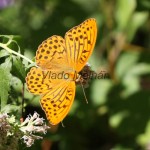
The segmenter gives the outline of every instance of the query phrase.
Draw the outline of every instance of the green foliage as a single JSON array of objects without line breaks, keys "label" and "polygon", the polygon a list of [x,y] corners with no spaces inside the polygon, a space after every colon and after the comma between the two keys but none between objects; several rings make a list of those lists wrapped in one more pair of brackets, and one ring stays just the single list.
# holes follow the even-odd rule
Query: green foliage
[{"label": "green foliage", "polygon": [[[39,97],[33,95],[27,91],[25,84],[25,77],[31,66],[36,65],[33,61],[37,48],[42,41],[53,35],[58,35],[62,36],[72,27],[79,24],[87,18],[93,17],[97,19],[98,35],[95,49],[89,61],[92,69],[98,73],[105,69],[110,75],[110,79],[91,79],[90,85],[85,91],[89,104],[87,105],[81,88],[77,87],[75,100],[70,113],[63,121],[65,129],[61,125],[51,128],[46,138],[52,150],[68,150],[72,149],[85,150],[108,150],[112,149],[117,150],[133,150],[148,149],[150,136],[150,59],[150,0],[70,0],[62,1],[46,0],[16,1],[12,5],[2,8],[0,12],[0,34],[11,35],[9,36],[0,35],[0,101],[1,111],[14,114],[19,121],[21,116],[22,100],[25,100],[23,108],[25,115],[37,111],[46,119],[44,113],[39,104]],[[40,149],[41,142],[38,142],[29,149],[35,150]],[[11,36],[17,34],[18,36]]]},{"label": "green foliage", "polygon": [[124,30],[127,25],[129,22],[130,18],[134,12],[136,5],[136,0],[118,0],[117,3],[116,18],[116,20],[118,27],[119,30]]},{"label": "green foliage", "polygon": [[3,65],[4,68],[0,68],[0,79],[1,77],[0,86],[0,92],[1,104],[1,108],[2,108],[7,104],[8,94],[8,93],[10,86],[9,87],[11,77],[10,74],[9,70]]},{"label": "green foliage", "polygon": [[16,58],[14,58],[13,61],[13,71],[15,74],[15,76],[22,80],[23,84],[25,81],[25,75],[26,77],[25,67],[20,59]]},{"label": "green foliage", "polygon": [[[0,100],[1,112],[6,113],[14,113],[19,112],[18,115],[19,118],[20,116],[21,108],[21,104],[22,102],[20,101],[22,96],[21,93],[22,93],[25,80],[26,73],[25,70],[25,66],[22,62],[22,59],[19,57],[24,57],[24,56],[20,54],[20,49],[19,45],[18,45],[20,39],[16,36],[10,36],[0,35],[2,43],[0,43],[0,47],[2,48],[0,52],[0,63],[1,61],[0,68],[0,79],[1,77],[0,84]],[[18,44],[17,41],[16,40],[18,40]]]}]

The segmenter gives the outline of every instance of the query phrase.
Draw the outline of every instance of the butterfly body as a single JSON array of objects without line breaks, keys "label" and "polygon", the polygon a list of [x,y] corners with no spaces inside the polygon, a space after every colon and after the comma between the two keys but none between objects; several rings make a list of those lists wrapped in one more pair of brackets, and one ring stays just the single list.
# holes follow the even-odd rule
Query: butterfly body
[{"label": "butterfly body", "polygon": [[27,86],[29,91],[34,94],[41,95],[41,99],[40,102],[42,107],[46,114],[47,118],[51,124],[55,125],[62,121],[68,113],[72,105],[75,95],[75,82],[80,79],[79,73],[85,65],[93,50],[95,43],[97,34],[97,30],[96,23],[95,19],[91,18],[84,21],[84,22],[68,31],[65,36],[65,38],[55,35],[49,38],[43,42],[38,48],[36,55],[36,63],[38,67],[32,67],[30,71],[27,75],[26,80]]}]

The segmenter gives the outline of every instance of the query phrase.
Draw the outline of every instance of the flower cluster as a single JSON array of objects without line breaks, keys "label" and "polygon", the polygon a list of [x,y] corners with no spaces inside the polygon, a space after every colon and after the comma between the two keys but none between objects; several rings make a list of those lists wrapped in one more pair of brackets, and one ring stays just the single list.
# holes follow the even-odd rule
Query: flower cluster
[{"label": "flower cluster", "polygon": [[8,115],[6,114],[0,114],[0,135],[1,133],[0,140],[0,144],[1,142],[0,147],[1,150],[3,146],[2,145],[6,143],[7,143],[7,134],[11,127],[9,124],[8,120],[7,122]]},{"label": "flower cluster", "polygon": [[[0,136],[1,134],[0,139],[0,150],[6,150],[13,149],[15,150],[16,148],[16,144],[18,140],[17,135],[17,133],[13,133],[14,129],[14,126],[11,125],[11,123],[14,123],[14,116],[11,117],[4,113],[5,114],[0,114]],[[16,137],[15,139],[13,135],[17,136]]]},{"label": "flower cluster", "polygon": [[39,114],[35,112],[32,117],[30,114],[20,126],[20,130],[24,133],[24,136],[21,138],[24,139],[24,143],[28,146],[26,147],[30,147],[33,144],[36,139],[42,139],[42,137],[41,136],[33,135],[39,133],[45,134],[49,128],[46,124],[45,125],[43,121],[45,120],[43,118],[39,118]]},{"label": "flower cluster", "polygon": [[29,147],[33,144],[34,144],[35,139],[36,140],[44,138],[36,134],[45,134],[49,128],[49,126],[48,126],[44,123],[44,119],[39,117],[39,114],[35,112],[33,115],[34,116],[30,115],[25,119],[25,121],[20,124],[15,122],[15,118],[14,116],[10,116],[6,114],[0,114],[0,135],[1,133],[0,140],[0,150],[5,150],[14,149],[12,150],[18,149],[17,147],[19,146],[19,142],[21,139],[25,143],[27,147]]}]

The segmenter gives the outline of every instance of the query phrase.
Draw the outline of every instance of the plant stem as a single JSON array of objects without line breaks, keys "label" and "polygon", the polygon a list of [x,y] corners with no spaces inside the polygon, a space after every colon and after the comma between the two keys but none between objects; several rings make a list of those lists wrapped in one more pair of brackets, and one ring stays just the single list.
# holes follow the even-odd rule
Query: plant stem
[{"label": "plant stem", "polygon": [[28,58],[19,53],[16,52],[12,50],[8,47],[6,46],[8,45],[0,43],[0,47],[1,47],[6,50],[10,53],[14,54],[26,60],[32,64],[33,63],[35,62],[32,61]]}]

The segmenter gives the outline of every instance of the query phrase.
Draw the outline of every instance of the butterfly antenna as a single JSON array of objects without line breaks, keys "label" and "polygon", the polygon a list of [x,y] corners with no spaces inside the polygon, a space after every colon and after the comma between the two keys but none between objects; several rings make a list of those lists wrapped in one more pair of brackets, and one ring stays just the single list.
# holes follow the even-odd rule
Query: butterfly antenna
[{"label": "butterfly antenna", "polygon": [[87,104],[88,104],[88,102],[85,92],[83,85],[81,81],[80,79],[80,81],[82,88],[85,99]]},{"label": "butterfly antenna", "polygon": [[65,128],[64,123],[63,125],[63,121],[61,121],[62,127]]}]

